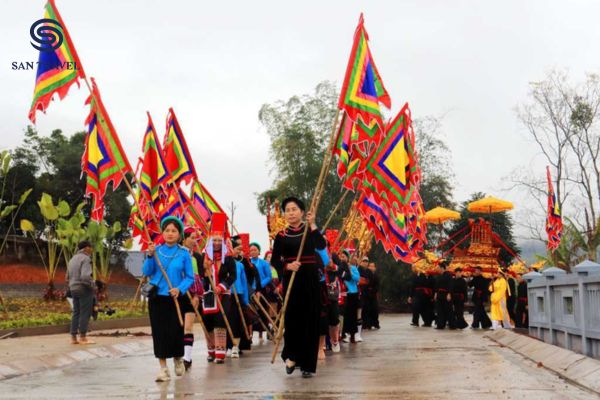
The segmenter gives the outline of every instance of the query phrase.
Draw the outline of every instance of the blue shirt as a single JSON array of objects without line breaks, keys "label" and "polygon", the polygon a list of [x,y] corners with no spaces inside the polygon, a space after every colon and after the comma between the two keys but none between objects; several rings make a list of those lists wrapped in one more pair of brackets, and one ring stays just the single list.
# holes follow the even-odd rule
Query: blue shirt
[{"label": "blue shirt", "polygon": [[359,271],[357,267],[353,265],[350,265],[351,279],[349,280],[345,280],[344,282],[347,288],[347,293],[358,293],[358,283],[360,279],[360,276]]},{"label": "blue shirt", "polygon": [[272,277],[271,268],[268,262],[263,259],[259,258],[252,258],[250,261],[254,264],[259,274],[261,286],[263,288],[268,285],[272,281]]},{"label": "blue shirt", "polygon": [[[189,251],[184,247],[177,245],[169,246],[164,244],[156,247],[155,255],[159,260],[171,283],[174,288],[178,288],[181,294],[185,294],[194,282],[194,274],[191,257]],[[166,296],[170,296],[168,284],[157,263],[155,257],[147,257],[144,263],[142,271],[143,275],[150,277],[150,282],[158,287],[157,295]]]},{"label": "blue shirt", "polygon": [[234,286],[241,304],[245,305],[249,304],[247,277],[246,278],[244,265],[240,262],[236,260],[237,278],[234,283]]},{"label": "blue shirt", "polygon": [[[324,267],[325,267],[329,264],[330,260],[329,255],[326,248],[322,249],[315,249],[315,251],[320,257],[323,263]],[[326,280],[325,276],[324,271],[320,270],[320,282],[325,282]]]}]

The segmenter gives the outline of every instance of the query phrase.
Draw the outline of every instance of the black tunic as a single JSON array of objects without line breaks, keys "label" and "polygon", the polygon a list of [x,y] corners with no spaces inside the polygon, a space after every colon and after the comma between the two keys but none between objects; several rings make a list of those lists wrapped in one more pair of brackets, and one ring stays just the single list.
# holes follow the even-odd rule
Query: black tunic
[{"label": "black tunic", "polygon": [[[285,315],[284,347],[281,355],[284,360],[290,359],[303,371],[316,372],[319,338],[320,296],[319,276],[316,249],[322,250],[327,246],[325,240],[319,231],[309,229],[300,261],[302,264],[296,274],[294,283],[292,287]],[[271,262],[283,279],[284,291],[287,291],[292,272],[285,269],[286,264],[295,261],[299,250],[305,225],[301,224],[298,228],[288,228],[278,233],[274,240],[272,258]]]},{"label": "black tunic", "polygon": [[489,280],[481,276],[476,276],[469,282],[469,286],[474,288],[472,296],[472,302],[485,302],[487,299],[489,291]]}]

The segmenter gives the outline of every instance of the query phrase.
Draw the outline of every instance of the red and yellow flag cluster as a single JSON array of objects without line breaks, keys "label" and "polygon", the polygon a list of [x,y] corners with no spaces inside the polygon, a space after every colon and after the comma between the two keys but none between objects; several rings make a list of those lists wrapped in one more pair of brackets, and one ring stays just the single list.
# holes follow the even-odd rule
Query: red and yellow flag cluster
[{"label": "red and yellow flag cluster", "polygon": [[[216,212],[223,213],[223,210],[197,177],[196,170],[184,136],[173,109],[170,109],[167,118],[166,128],[162,148],[158,141],[150,115],[142,150],[140,178],[141,194],[145,201],[140,201],[140,210],[134,205],[131,212],[130,225],[133,229],[133,236],[139,236],[143,248],[147,245],[148,239],[142,235],[143,220],[151,229],[152,241],[158,236],[158,221],[168,216],[176,216],[184,220],[185,225],[194,227],[202,236],[206,236],[212,215]],[[186,183],[190,185],[189,192],[183,188]],[[148,209],[147,205],[152,205],[152,210]]]},{"label": "red and yellow flag cluster", "polygon": [[377,241],[381,242],[385,250],[390,253],[398,260],[412,262],[426,242],[426,225],[423,219],[424,210],[419,191],[421,176],[415,144],[415,138],[409,106],[405,104],[392,122],[384,123],[380,105],[390,108],[391,102],[368,45],[368,36],[362,15],[355,33],[352,49],[338,106],[343,113],[334,148],[334,155],[338,157],[337,171],[344,187],[361,192],[357,207]]},{"label": "red and yellow flag cluster", "polygon": [[[205,234],[213,213],[224,211],[198,179],[194,165],[183,134],[173,110],[169,110],[162,148],[149,113],[142,148],[143,155],[139,163],[139,178],[133,171],[104,105],[94,79],[89,84],[69,34],[53,0],[48,0],[45,9],[45,20],[36,30],[42,44],[40,51],[33,101],[29,114],[30,120],[35,123],[37,110],[45,112],[55,94],[63,99],[71,85],[83,79],[91,92],[86,102],[90,107],[90,112],[86,120],[87,134],[81,163],[82,173],[86,173],[86,196],[92,200],[91,219],[100,222],[104,216],[104,197],[110,182],[115,190],[125,180],[134,200],[129,224],[133,229],[133,236],[139,236],[143,246],[158,237],[159,221],[166,216],[173,215],[181,217],[186,225],[196,227],[201,234]],[[137,191],[133,191],[127,180],[126,174],[132,175],[137,184]],[[190,186],[186,191],[183,187],[184,183]]]},{"label": "red and yellow flag cluster", "polygon": [[553,187],[552,180],[549,167],[547,167],[548,198],[547,201],[548,206],[546,224],[546,229],[548,240],[547,245],[547,249],[553,252],[559,247],[561,239],[563,226],[561,213],[560,210]]}]

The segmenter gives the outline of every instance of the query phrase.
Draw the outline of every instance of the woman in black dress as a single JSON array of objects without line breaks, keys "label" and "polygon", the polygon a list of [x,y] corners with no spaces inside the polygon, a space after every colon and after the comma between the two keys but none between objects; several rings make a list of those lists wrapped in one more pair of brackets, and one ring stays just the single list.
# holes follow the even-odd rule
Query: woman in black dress
[{"label": "woman in black dress", "polygon": [[[298,198],[290,197],[283,201],[282,207],[286,221],[289,227],[278,233],[274,240],[272,258],[271,262],[283,279],[284,292],[286,292],[293,271],[297,271],[289,298],[284,321],[284,347],[281,355],[286,364],[286,371],[289,375],[298,367],[302,370],[302,377],[311,377],[316,371],[319,337],[320,299],[319,274],[316,257],[316,249],[325,249],[326,243],[324,238],[317,228],[312,212],[306,213],[306,222],[303,221],[305,214],[305,206]],[[305,223],[310,224],[300,261],[296,261],[305,228]]]}]

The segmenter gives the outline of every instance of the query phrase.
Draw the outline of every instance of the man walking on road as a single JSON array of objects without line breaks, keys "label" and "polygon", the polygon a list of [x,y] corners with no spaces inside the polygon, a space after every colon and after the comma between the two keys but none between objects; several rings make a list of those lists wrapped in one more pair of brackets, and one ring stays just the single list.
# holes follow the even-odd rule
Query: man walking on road
[{"label": "man walking on road", "polygon": [[[71,344],[94,344],[94,342],[87,339],[87,335],[89,320],[92,313],[95,293],[94,292],[94,283],[92,275],[91,255],[93,251],[91,243],[85,240],[78,243],[78,251],[70,260],[67,267],[67,278],[69,289],[71,293],[73,301],[71,328]],[[79,333],[79,341],[76,335]]]}]

